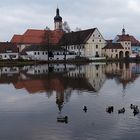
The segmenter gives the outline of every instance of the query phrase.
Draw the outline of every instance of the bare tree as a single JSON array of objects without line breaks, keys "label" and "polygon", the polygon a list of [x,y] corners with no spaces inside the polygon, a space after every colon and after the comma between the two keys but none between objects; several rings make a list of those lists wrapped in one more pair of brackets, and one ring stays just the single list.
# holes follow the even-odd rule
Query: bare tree
[{"label": "bare tree", "polygon": [[51,29],[47,26],[46,25],[45,30],[49,30]]},{"label": "bare tree", "polygon": [[81,31],[82,29],[78,27],[77,28],[76,26],[75,31]]},{"label": "bare tree", "polygon": [[67,33],[69,33],[71,30],[69,25],[67,21],[64,21],[63,26],[63,30]]}]

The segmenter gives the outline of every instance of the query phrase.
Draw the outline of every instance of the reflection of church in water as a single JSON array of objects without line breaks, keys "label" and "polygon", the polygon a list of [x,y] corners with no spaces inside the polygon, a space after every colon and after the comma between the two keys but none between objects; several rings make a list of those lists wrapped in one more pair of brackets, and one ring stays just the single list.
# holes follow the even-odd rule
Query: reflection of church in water
[{"label": "reflection of church in water", "polygon": [[102,87],[106,79],[115,79],[116,82],[123,85],[123,88],[126,88],[127,84],[134,82],[139,75],[140,73],[140,64],[124,63],[103,64],[97,65],[90,63],[92,64],[84,65],[67,65],[63,64],[47,65],[28,66],[20,67],[6,67],[0,68],[0,84],[13,84],[16,89],[21,89],[25,90],[29,93],[31,94],[38,93],[45,93],[49,97],[55,94],[56,96],[56,103],[58,106],[60,112],[62,110],[63,104],[69,101],[71,96],[72,96],[73,91],[77,90],[83,93],[89,92],[92,93],[97,93]]},{"label": "reflection of church in water", "polygon": [[123,88],[124,89],[125,89],[127,85],[134,82],[139,76],[140,72],[138,74],[139,69],[140,71],[140,66],[139,64],[129,63],[109,63],[111,64],[107,64],[105,68],[105,74],[107,78],[111,79],[115,79],[115,80],[118,84],[122,84]]}]

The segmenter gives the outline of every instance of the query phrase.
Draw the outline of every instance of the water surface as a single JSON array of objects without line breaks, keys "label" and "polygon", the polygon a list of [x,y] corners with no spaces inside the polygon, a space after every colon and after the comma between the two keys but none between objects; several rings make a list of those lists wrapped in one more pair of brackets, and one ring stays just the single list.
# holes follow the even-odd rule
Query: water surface
[{"label": "water surface", "polygon": [[[140,114],[135,115],[134,117],[133,112],[130,108],[131,103],[138,105],[140,108],[140,64],[131,63],[131,64],[116,63],[112,64],[90,64],[81,66],[73,65],[62,65],[64,64],[50,65],[27,66],[21,67],[4,67],[0,68],[0,140],[60,140],[64,139],[65,140],[133,140],[131,139],[139,140],[140,134]],[[105,111],[108,106],[114,106],[114,112],[110,114]],[[68,115],[68,120],[63,122],[58,122],[57,118],[63,118]],[[118,110],[124,107],[126,111],[124,114],[118,114]],[[87,106],[87,112],[83,111],[83,106]]]}]

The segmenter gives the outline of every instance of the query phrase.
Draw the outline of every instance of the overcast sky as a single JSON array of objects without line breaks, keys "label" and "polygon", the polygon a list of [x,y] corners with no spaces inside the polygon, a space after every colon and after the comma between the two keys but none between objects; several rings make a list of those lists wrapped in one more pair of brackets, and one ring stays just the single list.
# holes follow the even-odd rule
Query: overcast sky
[{"label": "overcast sky", "polygon": [[[140,40],[140,32],[139,28],[140,24],[140,0],[59,0],[58,4],[60,9],[60,13],[63,18],[63,21],[67,21],[72,29],[73,31],[77,27],[84,29],[92,28],[97,27],[106,39],[114,38],[116,34],[120,34],[123,26],[124,25],[126,29],[127,33],[132,34]],[[53,19],[55,15],[55,11],[57,6],[57,0],[5,0],[0,3],[0,41],[9,41],[14,34],[21,34],[25,32],[27,28],[39,29],[43,29],[47,26],[53,29]]]}]

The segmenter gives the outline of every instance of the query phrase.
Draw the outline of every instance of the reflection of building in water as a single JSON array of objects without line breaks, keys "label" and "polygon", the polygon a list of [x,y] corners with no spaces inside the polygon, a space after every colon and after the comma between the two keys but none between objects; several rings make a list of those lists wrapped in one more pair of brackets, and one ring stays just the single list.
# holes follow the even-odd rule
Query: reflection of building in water
[{"label": "reflection of building in water", "polygon": [[113,79],[114,77],[117,82],[118,83],[122,83],[124,89],[125,87],[126,89],[127,84],[128,84],[134,81],[138,76],[134,73],[132,73],[132,63],[109,63],[111,64],[107,64],[105,70],[105,71],[107,78],[111,78]]},{"label": "reflection of building in water", "polygon": [[104,67],[106,66],[102,65],[88,64],[89,65],[81,66],[77,66],[77,69],[72,71],[68,72],[68,77],[70,78],[74,77],[72,78],[83,78],[83,81],[87,81],[88,85],[91,87],[93,87],[86,90],[93,91],[99,91],[103,84],[105,80]]},{"label": "reflection of building in water", "polygon": [[19,73],[19,68],[17,67],[1,67],[0,70],[0,74],[10,74],[8,75],[12,74],[10,75],[15,74]]},{"label": "reflection of building in water", "polygon": [[37,65],[33,66],[29,69],[28,69],[27,73],[33,75],[46,74],[51,72],[55,72],[59,73],[69,71],[75,69],[75,66],[74,65],[70,65],[66,64],[68,65],[64,64],[47,64],[45,65]]},{"label": "reflection of building in water", "polygon": [[85,75],[89,82],[95,90],[95,91],[99,91],[103,85],[105,81],[105,76],[104,71],[105,65],[101,65],[89,64],[90,65],[86,65],[85,70]]},{"label": "reflection of building in water", "polygon": [[9,84],[15,82],[16,80],[17,82],[20,76],[19,72],[19,68],[17,67],[1,67],[0,70],[0,82],[1,84],[5,83]]}]

